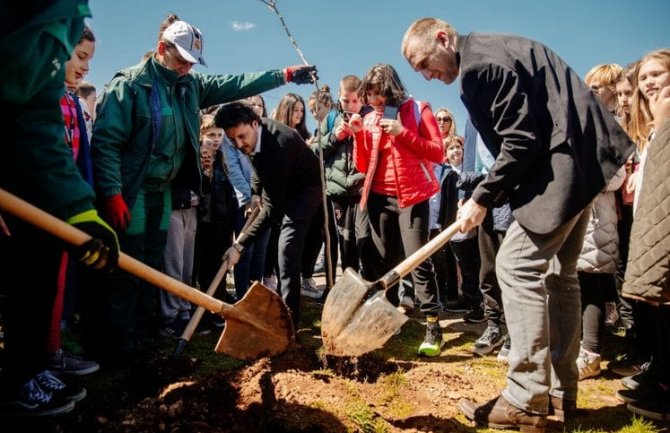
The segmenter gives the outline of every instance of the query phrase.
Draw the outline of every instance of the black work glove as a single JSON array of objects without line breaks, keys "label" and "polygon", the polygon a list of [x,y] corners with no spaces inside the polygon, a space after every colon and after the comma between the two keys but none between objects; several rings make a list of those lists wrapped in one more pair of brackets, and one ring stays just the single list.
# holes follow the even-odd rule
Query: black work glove
[{"label": "black work glove", "polygon": [[96,269],[100,269],[110,271],[116,268],[118,264],[120,247],[117,236],[113,229],[105,222],[101,219],[95,210],[91,209],[83,212],[72,217],[67,220],[68,223],[92,236],[93,237],[81,245],[73,247],[71,251],[75,258],[83,263]]},{"label": "black work glove", "polygon": [[292,82],[299,85],[302,84],[307,84],[314,83],[318,78],[318,74],[315,65],[294,65],[284,69],[284,73],[286,82]]}]

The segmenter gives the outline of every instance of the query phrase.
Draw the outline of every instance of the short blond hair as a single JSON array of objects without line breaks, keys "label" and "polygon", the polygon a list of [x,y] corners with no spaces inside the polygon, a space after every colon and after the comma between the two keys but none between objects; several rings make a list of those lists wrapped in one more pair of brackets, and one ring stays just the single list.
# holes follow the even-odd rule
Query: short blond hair
[{"label": "short blond hair", "polygon": [[613,90],[618,77],[623,69],[620,65],[612,63],[610,64],[602,64],[595,66],[587,72],[584,79],[585,83],[589,86],[596,82],[597,82]]},{"label": "short blond hair", "polygon": [[407,49],[409,44],[412,40],[417,39],[424,43],[433,43],[435,33],[439,31],[444,31],[449,38],[453,36],[457,35],[455,28],[445,21],[436,18],[428,17],[424,17],[413,22],[407,30],[402,40],[401,49],[402,54],[407,58]]}]

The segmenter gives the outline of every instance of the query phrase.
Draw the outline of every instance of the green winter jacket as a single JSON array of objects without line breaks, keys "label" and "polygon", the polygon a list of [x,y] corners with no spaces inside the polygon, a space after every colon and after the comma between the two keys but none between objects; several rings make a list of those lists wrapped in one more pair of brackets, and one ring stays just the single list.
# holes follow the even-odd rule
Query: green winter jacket
[{"label": "green winter jacket", "polygon": [[[326,185],[326,192],[329,197],[360,197],[364,178],[363,174],[357,171],[352,159],[353,145],[353,138],[350,137],[342,141],[337,141],[333,132],[342,121],[342,116],[338,113],[334,121],[330,120],[331,112],[321,123],[320,128],[322,149],[324,162]],[[312,147],[313,151],[318,155],[319,151],[316,141]]]},{"label": "green winter jacket", "polygon": [[58,2],[42,0],[31,0],[22,2],[0,2],[0,51],[5,59],[0,65],[0,106],[4,113],[0,126],[3,132],[3,142],[0,146],[0,186],[16,194],[59,218],[65,219],[84,211],[93,209],[93,191],[81,177],[72,156],[72,152],[64,142],[63,119],[58,100],[64,95],[65,63],[69,60],[71,51],[80,37],[85,17],[91,16],[87,0],[62,0]]},{"label": "green winter jacket", "polygon": [[283,70],[272,70],[264,72],[235,75],[208,75],[193,71],[182,77],[164,67],[153,57],[135,66],[118,72],[104,91],[93,132],[92,153],[98,195],[105,198],[121,192],[128,206],[132,208],[138,191],[142,188],[152,191],[164,191],[178,174],[185,185],[194,191],[201,191],[201,173],[199,153],[199,109],[255,95],[285,84]]}]

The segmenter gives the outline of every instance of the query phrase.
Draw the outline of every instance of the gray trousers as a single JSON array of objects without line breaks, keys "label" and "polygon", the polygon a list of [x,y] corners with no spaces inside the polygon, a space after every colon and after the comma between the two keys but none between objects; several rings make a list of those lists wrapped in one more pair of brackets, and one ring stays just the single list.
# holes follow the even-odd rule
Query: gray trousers
[{"label": "gray trousers", "polygon": [[508,331],[512,342],[509,358],[507,385],[502,394],[513,405],[528,412],[547,415],[549,395],[570,400],[577,400],[578,371],[576,365],[580,342],[581,322],[580,288],[576,268],[577,259],[580,254],[589,217],[588,208],[552,232],[540,235],[527,231],[516,220],[512,223],[502,243],[496,259],[496,268],[501,290]]},{"label": "gray trousers", "polygon": [[[170,217],[166,247],[164,253],[164,270],[166,274],[188,285],[192,284],[192,277],[194,258],[195,236],[197,225],[197,209],[193,208],[172,210]],[[164,322],[168,322],[178,318],[186,320],[190,318],[191,306],[190,302],[161,289],[160,294],[161,313]]]}]

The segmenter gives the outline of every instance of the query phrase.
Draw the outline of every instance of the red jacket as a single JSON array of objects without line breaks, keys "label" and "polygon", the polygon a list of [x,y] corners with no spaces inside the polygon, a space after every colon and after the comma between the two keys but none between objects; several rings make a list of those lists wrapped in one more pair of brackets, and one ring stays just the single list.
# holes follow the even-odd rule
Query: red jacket
[{"label": "red jacket", "polygon": [[[441,163],[444,159],[444,151],[439,128],[428,103],[419,103],[410,98],[399,107],[399,118],[403,126],[401,133],[395,137],[391,136],[393,168],[399,207],[407,207],[428,199],[439,190],[439,184],[434,175],[432,163]],[[365,208],[377,165],[379,154],[379,144],[386,133],[379,133],[375,112],[371,112],[363,118],[364,129],[355,135],[353,159],[357,169],[366,175],[360,205]]]}]

